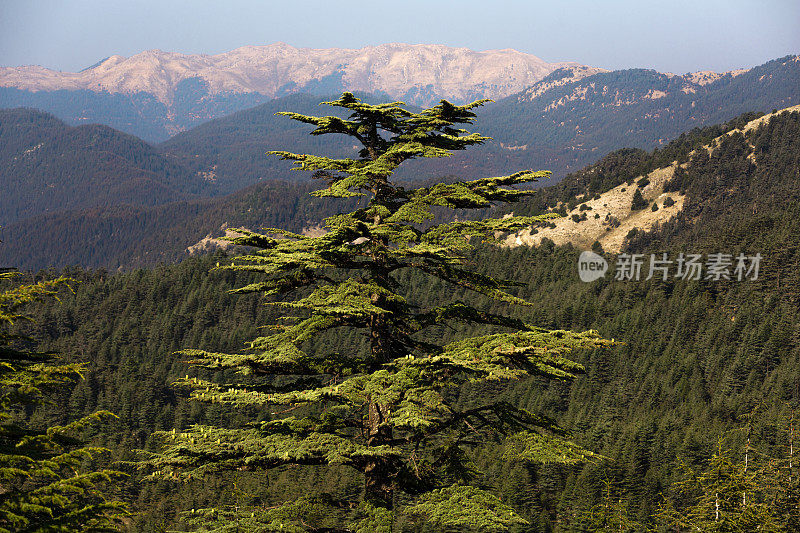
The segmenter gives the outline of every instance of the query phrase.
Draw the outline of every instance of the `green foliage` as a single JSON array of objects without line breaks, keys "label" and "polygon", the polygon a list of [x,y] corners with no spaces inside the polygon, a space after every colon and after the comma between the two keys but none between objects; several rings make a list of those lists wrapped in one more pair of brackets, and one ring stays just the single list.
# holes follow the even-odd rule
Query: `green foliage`
[{"label": "green foliage", "polygon": [[[548,218],[539,216],[437,223],[434,208],[481,209],[518,200],[532,192],[513,188],[548,174],[523,170],[512,175],[408,189],[389,181],[395,168],[411,158],[449,157],[451,151],[482,143],[486,138],[457,127],[475,118],[471,110],[485,102],[457,106],[444,102],[415,114],[394,103],[370,105],[348,93],[326,104],[351,111],[350,118],[318,117],[286,113],[290,118],[315,125],[312,135],[338,133],[352,136],[364,146],[357,159],[340,159],[272,151],[329,184],[316,195],[342,198],[368,194],[370,203],[356,211],[326,219],[326,234],[315,238],[273,228],[262,234],[245,230],[231,242],[253,249],[221,269],[258,273],[262,280],[236,290],[272,296],[270,305],[286,309],[287,316],[268,333],[251,341],[244,352],[229,354],[190,349],[183,352],[197,368],[238,372],[223,382],[193,377],[180,380],[195,400],[249,411],[280,408],[265,420],[242,427],[195,426],[162,434],[165,449],[143,462],[157,478],[202,479],[207,473],[235,469],[271,469],[288,465],[349,466],[363,477],[363,492],[355,501],[367,506],[367,517],[351,516],[353,527],[385,529],[384,522],[405,515],[422,516],[433,529],[471,525],[478,529],[503,530],[522,520],[487,491],[471,485],[477,474],[469,454],[487,442],[506,442],[506,459],[516,462],[574,464],[596,457],[563,437],[566,432],[549,419],[503,401],[482,401],[471,407],[459,406],[454,396],[462,385],[538,377],[569,381],[583,368],[567,358],[570,353],[611,344],[592,332],[549,331],[498,313],[484,311],[456,298],[439,306],[406,298],[400,278],[408,272],[420,272],[426,278],[500,302],[533,305],[508,292],[513,284],[466,268],[467,254],[477,239],[496,243],[496,237]],[[432,328],[459,323],[483,324],[488,333],[441,342],[427,334]],[[367,342],[353,345],[344,334],[361,330]],[[314,509],[346,506],[346,502],[317,500]],[[286,515],[286,524],[305,525],[298,517]],[[329,341],[321,345],[312,342],[321,335]],[[396,505],[396,499],[411,500],[408,505]]]},{"label": "green foliage", "polygon": [[644,526],[629,516],[628,507],[620,496],[619,491],[614,489],[610,480],[604,480],[602,501],[595,505],[590,509],[580,514],[571,525],[573,530],[585,532],[606,531],[617,531],[627,533],[639,532],[645,530]]},{"label": "green foliage", "polygon": [[[573,437],[550,436],[599,452],[612,461],[588,461],[582,468],[504,460],[503,455],[517,441],[486,438],[464,459],[464,472],[531,523],[529,529],[545,531],[571,527],[579,516],[606,502],[604,479],[612,482],[609,506],[635,522],[653,527],[664,493],[681,514],[697,501],[674,490],[688,468],[699,474],[707,470],[719,436],[739,424],[739,416],[763,401],[765,412],[753,424],[754,441],[763,455],[751,459],[751,473],[782,457],[782,475],[760,477],[780,490],[768,501],[790,532],[798,529],[796,463],[793,482],[788,484],[789,412],[798,399],[800,274],[798,249],[800,122],[797,114],[783,114],[762,126],[688,162],[683,179],[688,211],[658,230],[636,235],[630,243],[636,253],[723,252],[761,252],[765,259],[757,282],[693,282],[678,280],[618,283],[605,279],[586,285],[575,277],[578,250],[546,242],[538,248],[476,247],[468,251],[467,265],[485,276],[507,278],[519,283],[513,294],[537,305],[511,307],[513,319],[554,329],[601,331],[605,337],[625,340],[612,350],[580,351],[571,357],[587,369],[572,384],[536,379],[478,381],[465,384],[449,398],[463,410],[502,400],[578,430]],[[27,309],[35,322],[22,323],[44,351],[79,354],[88,361],[86,377],[49,407],[58,426],[102,408],[120,415],[103,442],[125,459],[133,448],[145,446],[152,431],[190,428],[194,424],[242,430],[248,421],[319,414],[315,406],[256,406],[242,409],[222,403],[189,403],[168,385],[188,372],[173,352],[186,345],[210,352],[235,353],[245,341],[259,335],[256,324],[275,323],[287,308],[260,305],[259,294],[230,294],[227,290],[264,282],[259,273],[221,270],[208,277],[207,270],[228,261],[223,253],[156,268],[116,273],[71,269],[65,274],[83,281],[61,301],[32,302]],[[372,515],[348,507],[362,489],[363,478],[351,467],[272,468],[267,476],[256,468],[204,476],[184,485],[167,482],[128,486],[139,515],[131,519],[134,532],[195,527],[231,527],[231,523],[263,525],[259,512],[299,498],[312,486],[323,500],[331,528],[351,516],[352,523]],[[490,315],[505,312],[506,307],[482,295],[438,281],[415,268],[397,272],[400,297],[448,318],[467,310],[447,303],[458,300]],[[428,341],[445,345],[469,336],[490,334],[489,326],[454,319],[420,334]],[[312,335],[303,351],[326,353],[338,340],[349,342],[347,355],[367,353],[361,336],[341,330]],[[244,378],[224,369],[206,381],[234,386]],[[322,374],[342,363],[331,353],[332,364],[322,357],[305,361]],[[742,462],[744,442],[733,440],[726,455],[734,466]],[[296,376],[275,377],[276,393],[296,388]],[[264,196],[265,203],[285,199],[292,206],[288,188]],[[634,156],[617,159],[619,168],[634,168],[643,161]],[[196,521],[174,515],[175,508],[196,509]],[[240,497],[228,490],[234,483],[247,484],[248,495]],[[395,530],[414,527],[410,520],[395,516]],[[215,524],[199,512],[211,508],[221,517]],[[414,500],[397,498],[398,510]]]},{"label": "green foliage", "polygon": [[639,187],[635,191],[632,199],[631,210],[641,210],[645,208],[649,205],[648,201],[644,199],[641,193]]},{"label": "green foliage", "polygon": [[[721,444],[711,458],[705,470],[698,472],[689,467],[685,467],[684,479],[675,484],[675,499],[669,499],[662,505],[656,518],[658,524],[669,529],[707,531],[711,532],[786,531],[781,523],[786,517],[778,514],[779,508],[776,501],[786,489],[787,480],[780,471],[776,472],[769,463],[763,464],[732,461],[729,452],[723,450]],[[750,450],[750,455],[756,455]]]},{"label": "green foliage", "polygon": [[[580,515],[605,502],[604,479],[611,482],[610,508],[620,504],[626,518],[652,528],[664,493],[680,513],[695,502],[672,491],[673,482],[684,480],[685,465],[698,474],[708,470],[719,436],[740,424],[739,416],[761,402],[765,411],[753,424],[753,443],[761,451],[759,468],[782,457],[782,477],[772,476],[781,491],[770,501],[790,531],[798,530],[796,460],[792,485],[788,483],[789,411],[798,399],[800,356],[796,333],[800,327],[800,244],[796,230],[800,190],[800,114],[783,114],[712,152],[692,159],[685,170],[686,212],[658,230],[636,235],[631,244],[635,253],[724,252],[764,255],[760,280],[753,282],[661,281],[580,283],[574,272],[579,250],[546,242],[535,248],[477,247],[470,252],[468,265],[483,275],[517,281],[514,295],[537,304],[512,308],[512,316],[525,323],[575,331],[594,329],[622,341],[611,350],[579,351],[573,358],[587,369],[572,383],[529,379],[467,383],[451,399],[466,410],[502,400],[533,413],[545,414],[577,432],[567,439],[612,459],[580,468],[510,462],[502,457],[512,440],[497,443],[489,439],[469,454],[468,471],[539,531],[570,527]],[[291,406],[227,409],[225,404],[189,403],[168,385],[188,372],[173,352],[186,345],[212,352],[235,353],[245,341],[259,335],[255,325],[276,322],[284,308],[259,304],[260,294],[231,294],[227,290],[262,282],[258,273],[221,270],[208,277],[207,270],[228,260],[220,253],[150,269],[116,273],[71,269],[66,274],[83,281],[61,301],[33,302],[28,309],[36,321],[28,324],[42,351],[79,354],[90,361],[86,377],[59,401],[58,419],[67,421],[104,408],[120,415],[105,444],[125,458],[130,448],[142,447],[153,430],[181,431],[195,424],[241,429],[251,417],[264,421]],[[254,511],[297,499],[312,487],[331,495],[328,510],[334,524],[356,510],[332,504],[359,496],[363,479],[350,467],[273,468],[268,476],[255,469],[204,477],[188,484],[156,483],[130,489],[140,516],[133,518],[132,530],[148,532],[186,527],[174,510],[215,507],[228,526],[235,515],[242,524]],[[498,315],[507,308],[484,296],[431,279],[417,268],[397,273],[400,296],[425,308],[457,311],[444,303],[454,299]],[[443,344],[490,332],[487,325],[457,321],[433,327],[424,338]],[[327,352],[338,338],[325,333],[312,336],[305,351]],[[744,443],[734,438],[725,448],[739,452],[725,455],[735,464],[742,462]],[[348,355],[365,351],[361,336],[336,331],[353,346]],[[246,483],[252,496],[237,498],[228,489],[235,482]],[[211,381],[233,385],[242,378],[222,370]],[[641,161],[633,153],[630,160],[617,158],[619,168],[635,168]],[[283,393],[296,382],[294,376],[274,380]],[[302,419],[311,408],[300,406],[286,413]],[[545,190],[530,197],[531,202],[551,193]],[[398,498],[398,508],[412,501]],[[759,149],[750,160],[751,144]]]},{"label": "green foliage", "polygon": [[419,515],[423,517],[427,528],[435,528],[439,530],[502,532],[508,531],[511,526],[527,524],[510,506],[506,505],[495,496],[473,486],[454,485],[441,489],[435,489],[421,497],[406,509],[406,513],[412,516]]},{"label": "green foliage", "polygon": [[11,285],[12,274],[0,274],[0,283],[4,286],[0,296],[0,479],[2,483],[0,494],[0,532],[85,531],[110,531],[126,513],[124,503],[106,500],[100,488],[105,484],[119,480],[124,475],[117,471],[87,469],[84,465],[109,450],[91,446],[84,446],[76,436],[88,427],[114,415],[106,411],[101,411],[64,425],[52,425],[46,428],[37,428],[26,419],[31,408],[45,404],[54,391],[82,378],[83,364],[51,364],[52,355],[26,350],[23,339],[11,329],[15,322],[27,319],[22,307],[35,300],[54,295],[68,280],[63,278],[26,285]]}]

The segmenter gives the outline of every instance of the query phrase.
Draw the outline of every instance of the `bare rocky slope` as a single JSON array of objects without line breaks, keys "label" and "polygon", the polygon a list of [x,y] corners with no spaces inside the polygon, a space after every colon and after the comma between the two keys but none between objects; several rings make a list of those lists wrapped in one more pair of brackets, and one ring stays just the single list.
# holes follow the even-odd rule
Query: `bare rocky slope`
[{"label": "bare rocky slope", "polygon": [[[567,212],[565,217],[552,219],[547,227],[525,229],[506,237],[505,244],[509,246],[538,245],[547,238],[557,245],[570,243],[578,248],[589,249],[597,241],[605,251],[620,253],[631,231],[649,231],[658,225],[662,225],[678,214],[684,208],[685,196],[678,191],[665,191],[665,187],[672,178],[679,167],[686,168],[688,164],[674,161],[668,166],[655,169],[645,175],[631,176],[630,180],[579,204]],[[724,138],[738,132],[749,132],[780,114],[800,111],[800,104],[768,114],[751,121],[741,128],[733,129],[698,149],[710,152],[720,145]],[[632,209],[633,197],[638,190],[647,205],[639,209]],[[755,162],[755,148],[751,143],[748,159]]]}]

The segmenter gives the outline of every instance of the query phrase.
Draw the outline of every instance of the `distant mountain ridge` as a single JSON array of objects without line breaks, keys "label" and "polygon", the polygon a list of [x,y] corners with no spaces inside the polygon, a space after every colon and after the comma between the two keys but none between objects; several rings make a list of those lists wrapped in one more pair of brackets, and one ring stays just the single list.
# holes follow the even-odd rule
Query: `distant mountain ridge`
[{"label": "distant mountain ridge", "polygon": [[[572,62],[549,63],[535,56],[510,49],[480,51],[436,45],[392,43],[358,49],[308,49],[277,43],[266,46],[247,46],[216,55],[192,55],[150,50],[128,57],[113,55],[76,73],[57,71],[38,66],[0,67],[0,107],[32,107],[47,111],[71,124],[102,123],[155,144],[205,122],[298,92],[327,97],[346,90],[373,94],[384,100],[401,100],[410,105],[427,106],[443,98],[458,103],[483,98],[524,102],[544,101],[560,89],[571,88],[574,94],[563,94],[560,101],[547,101],[547,113],[581,99],[586,88],[578,85],[583,80],[607,74],[614,78],[631,78],[630,72],[652,72],[651,86],[642,93],[618,101],[624,106],[644,100],[654,101],[664,97],[663,79],[701,97],[707,88],[754,71],[742,69],[724,73],[705,71],[679,76],[640,69],[613,72]],[[748,110],[741,109],[731,115],[714,117],[717,122]],[[786,107],[793,102],[782,102],[776,107]]]},{"label": "distant mountain ridge", "polygon": [[[552,72],[540,81],[516,95],[517,102],[534,101],[541,95],[553,88],[575,83],[587,77],[598,73],[586,71],[586,67],[563,67]],[[752,69],[736,69],[728,72],[720,73],[705,71],[690,73],[681,76],[670,73],[661,73],[653,70],[641,69],[627,69],[632,72],[639,71],[654,73],[678,84],[680,91],[686,94],[693,94],[698,92],[699,88],[726,78],[734,78],[751,70]],[[565,100],[569,101],[581,99],[586,99],[586,88],[578,88]],[[667,96],[664,92],[656,89],[652,89],[642,98],[654,100]],[[584,84],[580,84],[579,87],[589,86],[594,89],[595,81],[588,81]],[[564,105],[564,100],[549,104],[548,108]],[[617,99],[613,105],[633,102]],[[604,94],[608,93],[608,88],[604,86],[600,91]],[[795,61],[800,60],[797,56],[787,56]]]},{"label": "distant mountain ridge", "polygon": [[[426,179],[452,175],[464,178],[509,173],[524,168],[553,170],[553,181],[596,161],[604,154],[625,146],[650,150],[692,128],[722,123],[749,111],[767,112],[800,104],[800,63],[797,56],[789,56],[737,73],[676,76],[643,69],[606,72],[589,75],[579,67],[565,67],[555,71],[523,92],[476,109],[477,118],[471,129],[493,138],[484,145],[453,154],[450,158],[409,162],[398,170],[398,178]],[[219,186],[230,192],[263,178],[298,179],[303,173],[288,172],[289,165],[264,155],[265,151],[290,146],[296,151],[342,157],[355,155],[345,136],[309,136],[310,126],[273,115],[278,111],[292,111],[314,115],[332,113],[335,109],[318,106],[313,96],[298,94],[282,98],[211,121],[181,133],[161,144],[159,148],[199,172],[215,172]],[[375,104],[379,99],[361,94],[357,95]]]},{"label": "distant mountain ridge", "polygon": [[[317,92],[322,87],[327,94],[340,88],[368,92],[382,92],[405,99],[411,104],[426,105],[440,98],[463,101],[477,97],[501,98],[520,91],[559,68],[579,65],[573,62],[549,63],[535,56],[510,49],[481,51],[437,45],[392,43],[355,49],[330,48],[324,49],[296,48],[282,42],[265,46],[246,46],[217,55],[187,54],[150,50],[128,57],[113,55],[77,73],[55,71],[38,66],[0,67],[0,85],[30,91],[77,90],[86,89],[100,92],[132,94],[142,92],[154,95],[160,102],[170,105],[174,102],[178,85],[185,80],[198,79],[206,86],[210,97],[222,93],[258,93],[272,98],[295,92]],[[593,74],[604,69],[582,67]]]},{"label": "distant mountain ridge", "polygon": [[128,57],[113,55],[77,73],[56,71],[39,66],[0,67],[0,107],[30,106],[46,110],[72,123],[101,122],[152,141],[159,141],[199,123],[283,96],[300,92],[325,96],[346,90],[388,95],[414,105],[427,105],[444,98],[459,103],[480,98],[499,99],[521,91],[559,68],[578,67],[587,75],[604,70],[569,62],[549,63],[533,55],[509,49],[480,51],[438,45],[393,43],[356,49],[329,48],[325,49],[295,48],[282,42],[265,46],[247,46],[216,55],[186,54],[150,50]]},{"label": "distant mountain ridge", "polygon": [[556,171],[573,171],[596,160],[602,154],[621,147],[652,149],[690,129],[720,123],[750,111],[766,112],[800,104],[800,56],[789,55],[746,70],[719,74],[705,72],[678,76],[645,69],[633,69],[599,73],[588,76],[572,76],[570,69],[560,69],[526,90],[487,107],[479,116],[481,133],[491,136],[501,144],[506,157]]}]

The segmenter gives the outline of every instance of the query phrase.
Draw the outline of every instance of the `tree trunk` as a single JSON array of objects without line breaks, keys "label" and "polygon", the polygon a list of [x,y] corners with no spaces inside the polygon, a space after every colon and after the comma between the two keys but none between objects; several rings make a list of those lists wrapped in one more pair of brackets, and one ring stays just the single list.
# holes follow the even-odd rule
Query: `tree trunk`
[{"label": "tree trunk", "polygon": [[[375,458],[366,463],[364,470],[365,488],[365,499],[374,505],[392,510],[394,488],[392,479],[395,472],[390,460],[382,458]],[[391,441],[391,428],[384,426],[380,426],[386,415],[386,408],[376,403],[370,402],[369,407],[368,432],[367,446],[380,446]]]}]

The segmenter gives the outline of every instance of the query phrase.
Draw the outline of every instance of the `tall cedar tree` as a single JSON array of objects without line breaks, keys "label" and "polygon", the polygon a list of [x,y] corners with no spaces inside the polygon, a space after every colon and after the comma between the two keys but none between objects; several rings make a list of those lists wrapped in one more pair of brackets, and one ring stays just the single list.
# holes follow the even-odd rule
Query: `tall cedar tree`
[{"label": "tall cedar tree", "polygon": [[12,327],[15,322],[29,318],[23,312],[24,306],[35,300],[54,295],[67,280],[63,278],[27,285],[14,285],[12,273],[1,273],[0,287],[7,286],[0,293],[0,532],[99,531],[116,531],[116,525],[127,513],[122,502],[107,500],[101,489],[104,484],[121,479],[123,473],[107,470],[86,470],[84,464],[108,450],[84,445],[76,436],[88,426],[114,415],[107,412],[98,412],[63,426],[36,428],[26,420],[33,409],[46,403],[54,391],[80,379],[84,366],[80,364],[51,364],[52,355],[27,350],[25,339],[14,333]]},{"label": "tall cedar tree", "polygon": [[[532,305],[506,291],[515,285],[466,269],[466,255],[476,240],[498,242],[496,237],[542,220],[541,216],[435,223],[433,209],[476,209],[517,200],[533,192],[512,187],[549,175],[549,171],[523,171],[507,176],[407,189],[389,180],[394,170],[405,161],[420,157],[443,157],[489,138],[455,127],[473,120],[473,109],[488,101],[483,99],[461,107],[445,102],[416,114],[403,109],[400,102],[368,105],[346,92],[338,100],[324,103],[351,111],[348,119],[280,113],[316,127],[311,135],[337,133],[352,136],[363,146],[356,158],[340,159],[270,151],[329,184],[314,195],[344,198],[362,195],[370,197],[365,208],[325,219],[326,233],[315,238],[269,227],[263,234],[245,230],[232,242],[254,249],[223,268],[260,273],[265,279],[236,290],[273,297],[272,304],[292,310],[273,333],[253,340],[241,354],[226,354],[187,349],[192,365],[216,371],[236,370],[242,377],[229,384],[196,378],[182,380],[195,400],[254,409],[266,420],[244,428],[195,427],[162,435],[167,439],[163,451],[146,461],[158,477],[187,479],[226,469],[276,468],[285,465],[347,465],[363,475],[363,492],[358,502],[338,502],[329,495],[302,499],[253,515],[262,527],[322,530],[321,517],[340,515],[342,509],[356,508],[331,531],[389,530],[399,518],[425,523],[425,530],[447,529],[501,531],[524,520],[492,494],[473,485],[478,475],[467,454],[473,446],[494,441],[504,445],[504,460],[543,463],[578,463],[593,456],[570,441],[553,421],[500,400],[463,408],[456,395],[464,383],[523,379],[531,375],[570,381],[583,367],[565,357],[574,350],[609,345],[594,332],[547,331],[511,317],[485,312],[457,299],[436,308],[422,308],[407,300],[397,275],[411,268],[451,285],[455,292],[471,291],[507,304]],[[427,330],[456,321],[481,324],[494,333],[443,343]],[[345,341],[354,328],[366,334],[363,350]],[[220,516],[216,510],[204,510],[208,516]]]}]

